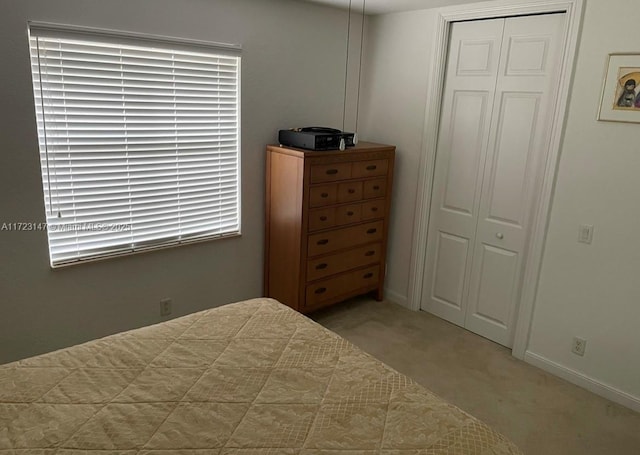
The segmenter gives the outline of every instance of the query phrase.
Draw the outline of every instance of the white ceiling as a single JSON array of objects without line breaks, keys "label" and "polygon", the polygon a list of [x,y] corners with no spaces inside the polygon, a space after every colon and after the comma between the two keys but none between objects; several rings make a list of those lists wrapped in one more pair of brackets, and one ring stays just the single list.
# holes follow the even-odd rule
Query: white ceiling
[{"label": "white ceiling", "polygon": [[[395,12],[433,8],[470,3],[476,3],[480,0],[366,0],[366,14],[383,14]],[[310,2],[324,4],[341,8],[348,9],[350,0],[303,0]],[[352,0],[352,10],[362,11],[363,0]]]}]

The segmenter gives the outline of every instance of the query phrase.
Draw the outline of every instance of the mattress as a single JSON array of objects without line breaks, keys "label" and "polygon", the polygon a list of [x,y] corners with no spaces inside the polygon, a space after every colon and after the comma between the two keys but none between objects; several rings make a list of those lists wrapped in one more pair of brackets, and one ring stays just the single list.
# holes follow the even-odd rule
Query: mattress
[{"label": "mattress", "polygon": [[341,454],[361,455],[522,454],[511,442],[485,425],[306,317],[271,299],[256,299],[229,305],[87,343],[0,367],[0,454],[71,455],[251,455],[274,454],[292,455]]}]

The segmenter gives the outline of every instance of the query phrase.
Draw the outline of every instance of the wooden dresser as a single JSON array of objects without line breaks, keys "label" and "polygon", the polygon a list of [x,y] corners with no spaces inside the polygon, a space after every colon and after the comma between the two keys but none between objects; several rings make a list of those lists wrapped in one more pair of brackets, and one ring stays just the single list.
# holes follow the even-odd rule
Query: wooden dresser
[{"label": "wooden dresser", "polygon": [[390,203],[395,151],[393,146],[362,142],[344,151],[310,151],[278,146],[267,146],[266,176],[265,295],[274,298],[304,314],[358,295],[374,291],[377,299],[382,301]]}]

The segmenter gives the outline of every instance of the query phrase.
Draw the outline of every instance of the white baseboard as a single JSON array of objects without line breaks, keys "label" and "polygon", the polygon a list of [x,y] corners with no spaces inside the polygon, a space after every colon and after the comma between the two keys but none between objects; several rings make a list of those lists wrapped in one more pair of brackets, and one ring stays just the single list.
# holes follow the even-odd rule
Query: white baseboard
[{"label": "white baseboard", "polygon": [[634,396],[616,388],[595,380],[579,372],[559,364],[544,357],[527,350],[524,357],[525,362],[526,362],[594,393],[635,411],[640,413],[640,398]]},{"label": "white baseboard", "polygon": [[386,287],[384,291],[385,295],[385,299],[391,302],[410,309],[409,307],[408,300],[407,296],[402,295]]}]

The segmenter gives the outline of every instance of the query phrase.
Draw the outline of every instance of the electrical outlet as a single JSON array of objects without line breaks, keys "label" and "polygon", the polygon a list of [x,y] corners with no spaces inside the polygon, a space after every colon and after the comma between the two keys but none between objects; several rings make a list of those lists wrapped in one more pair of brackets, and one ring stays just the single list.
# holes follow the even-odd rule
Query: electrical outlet
[{"label": "electrical outlet", "polygon": [[166,299],[162,299],[160,302],[160,313],[161,317],[168,316],[172,313],[172,299],[168,298]]},{"label": "electrical outlet", "polygon": [[586,344],[587,342],[585,339],[577,337],[573,337],[572,351],[573,353],[580,356],[584,356],[586,348]]},{"label": "electrical outlet", "polygon": [[580,225],[579,229],[578,238],[578,243],[591,244],[593,240],[594,225]]}]

